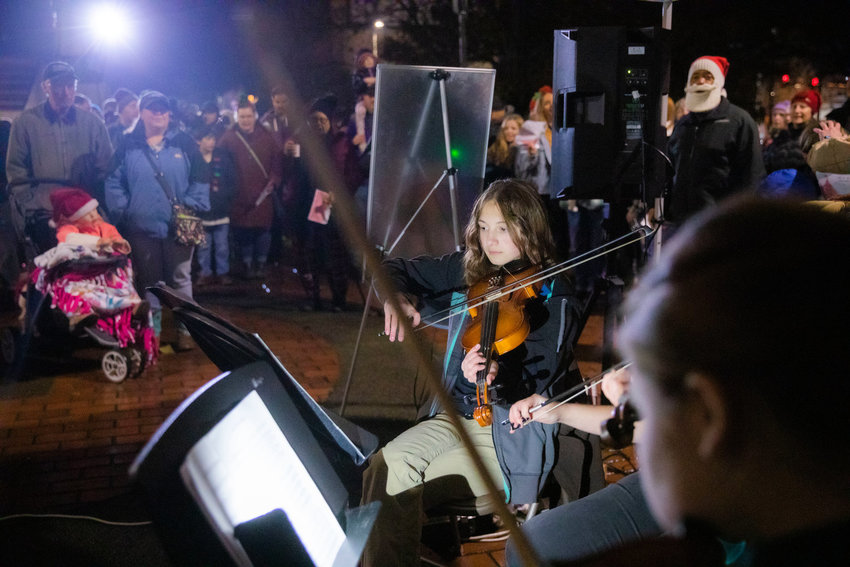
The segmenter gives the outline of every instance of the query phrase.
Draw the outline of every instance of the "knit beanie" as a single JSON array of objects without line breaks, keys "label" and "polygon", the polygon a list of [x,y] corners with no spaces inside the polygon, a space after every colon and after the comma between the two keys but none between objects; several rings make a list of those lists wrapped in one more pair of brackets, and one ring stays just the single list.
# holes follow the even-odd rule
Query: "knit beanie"
[{"label": "knit beanie", "polygon": [[60,188],[53,191],[50,195],[50,199],[53,210],[53,216],[52,221],[57,227],[63,218],[72,222],[77,220],[97,208],[99,203],[87,193],[81,189],[71,188]]},{"label": "knit beanie", "polygon": [[773,114],[788,114],[790,111],[790,104],[791,104],[789,100],[784,100],[776,103],[774,105],[771,112]]},{"label": "knit beanie", "polygon": [[809,90],[797,92],[791,100],[791,104],[801,102],[808,105],[812,110],[812,114],[815,119],[818,115],[821,104],[821,96],[817,91]]},{"label": "knit beanie", "polygon": [[[722,97],[725,93],[725,78],[729,68],[729,64],[727,58],[716,56],[703,56],[696,59],[691,65],[688,72],[685,91],[685,104],[690,112],[705,112],[718,106]],[[690,85],[691,78],[696,71],[708,71],[714,76],[714,84]]]},{"label": "knit beanie", "polygon": [[117,112],[121,112],[127,105],[133,101],[140,99],[136,94],[129,90],[125,88],[118,88],[113,97],[117,104]]},{"label": "knit beanie", "polygon": [[313,101],[310,107],[309,113],[320,112],[324,114],[329,120],[333,120],[335,111],[337,104],[337,96],[331,93],[326,94]]}]

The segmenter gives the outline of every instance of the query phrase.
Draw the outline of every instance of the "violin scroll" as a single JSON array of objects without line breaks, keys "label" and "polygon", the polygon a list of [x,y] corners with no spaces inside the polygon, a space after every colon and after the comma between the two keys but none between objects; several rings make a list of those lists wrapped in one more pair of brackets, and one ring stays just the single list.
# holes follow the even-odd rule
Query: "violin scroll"
[{"label": "violin scroll", "polygon": [[492,424],[492,409],[489,403],[483,403],[475,408],[473,412],[473,416],[477,423],[483,427],[485,427]]}]

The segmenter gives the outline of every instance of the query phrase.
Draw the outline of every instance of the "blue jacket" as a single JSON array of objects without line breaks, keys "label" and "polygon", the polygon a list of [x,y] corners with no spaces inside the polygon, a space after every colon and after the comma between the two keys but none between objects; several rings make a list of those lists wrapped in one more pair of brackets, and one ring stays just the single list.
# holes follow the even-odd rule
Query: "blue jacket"
[{"label": "blue jacket", "polygon": [[[550,397],[569,387],[568,369],[572,359],[572,346],[579,327],[578,304],[566,280],[556,277],[546,280],[543,291],[525,307],[532,329],[523,344],[499,357],[499,370],[494,383],[499,386],[498,394],[505,402],[493,405],[493,442],[503,475],[506,494],[510,503],[521,504],[535,501],[555,461],[558,426],[531,422],[513,435],[501,422],[506,419],[511,404],[534,393]],[[385,265],[400,292],[418,297],[420,311],[423,317],[466,299],[461,252],[457,252],[438,258],[424,256],[409,260],[393,259],[386,261]],[[460,366],[465,354],[460,337],[469,319],[467,310],[458,310],[448,321],[448,341],[443,368],[443,385],[451,394],[460,413],[470,417],[474,405],[463,398],[470,391],[474,400],[474,387],[463,376]],[[432,417],[441,409],[434,399],[423,407],[419,417]]]},{"label": "blue jacket", "polygon": [[[152,238],[164,238],[168,237],[172,213],[172,206],[155,176],[155,172],[145,153],[151,151],[144,136],[144,128],[141,122],[133,132],[124,136],[115,155],[112,172],[107,178],[105,186],[106,207],[113,222],[132,232],[140,232]],[[153,155],[178,202],[200,211],[209,211],[209,184],[203,181],[202,172],[203,160],[194,141],[184,132],[176,130],[166,133],[164,149]]]}]

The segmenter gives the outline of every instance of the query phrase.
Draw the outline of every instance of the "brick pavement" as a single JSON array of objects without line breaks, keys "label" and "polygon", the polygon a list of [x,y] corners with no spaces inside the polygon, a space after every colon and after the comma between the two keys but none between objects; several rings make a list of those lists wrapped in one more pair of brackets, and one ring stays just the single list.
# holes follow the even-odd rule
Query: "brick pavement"
[{"label": "brick pavement", "polygon": [[[56,511],[122,494],[128,490],[127,469],[144,443],[181,401],[220,372],[199,349],[183,353],[163,355],[157,365],[145,371],[142,376],[116,385],[108,381],[100,373],[98,360],[104,350],[91,348],[74,352],[72,360],[39,361],[31,365],[26,379],[16,382],[5,380],[0,384],[0,515],[14,513]],[[327,398],[340,374],[339,355],[326,341],[304,325],[287,322],[280,309],[296,309],[297,297],[285,290],[275,295],[257,285],[242,284],[233,288],[222,289],[224,295],[201,295],[202,303],[240,327],[260,334],[297,380],[320,402]],[[253,295],[256,306],[246,310],[234,304],[251,300]],[[163,338],[166,343],[174,335],[166,330]],[[264,302],[275,309],[263,309]]]}]

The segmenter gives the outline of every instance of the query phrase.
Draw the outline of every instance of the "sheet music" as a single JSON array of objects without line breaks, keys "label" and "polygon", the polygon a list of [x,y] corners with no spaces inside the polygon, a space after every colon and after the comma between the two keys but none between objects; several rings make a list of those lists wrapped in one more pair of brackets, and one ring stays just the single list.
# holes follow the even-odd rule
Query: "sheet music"
[{"label": "sheet music", "polygon": [[279,508],[284,511],[307,552],[317,567],[331,567],[346,537],[339,523],[307,470],[257,393],[253,391],[238,404],[190,450],[180,470],[184,480],[211,520],[228,540],[225,544],[234,556],[244,556],[244,552],[233,537],[233,527]]}]

